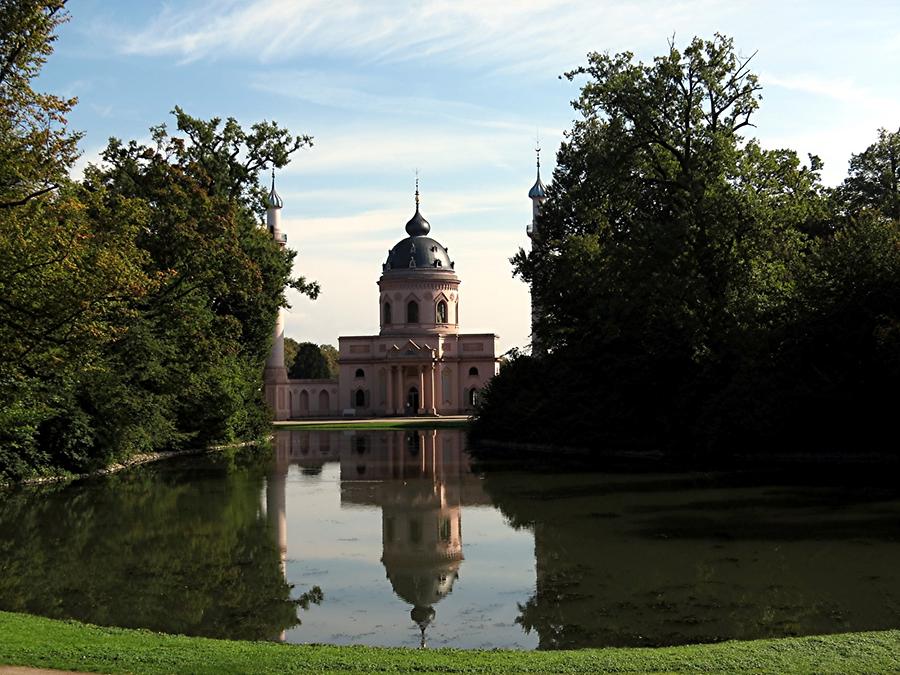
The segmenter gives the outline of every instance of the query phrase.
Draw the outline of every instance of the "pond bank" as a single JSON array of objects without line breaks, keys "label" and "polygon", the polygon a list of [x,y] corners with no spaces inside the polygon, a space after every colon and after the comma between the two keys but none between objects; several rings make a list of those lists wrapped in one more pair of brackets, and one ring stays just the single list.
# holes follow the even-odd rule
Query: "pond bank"
[{"label": "pond bank", "polygon": [[427,417],[417,417],[335,418],[298,419],[272,422],[276,429],[285,430],[377,430],[467,428],[470,418],[466,416],[457,416]]},{"label": "pond bank", "polygon": [[344,647],[317,645],[289,645],[194,638],[154,633],[147,631],[100,627],[69,621],[60,621],[0,611],[0,664],[99,672],[170,673],[174,672],[197,673],[373,672],[392,673],[514,673],[693,672],[752,672],[763,673],[810,672],[824,673],[895,672],[900,668],[900,630],[860,633],[660,648],[616,648],[533,652],[523,651],[416,650],[401,648]]},{"label": "pond bank", "polygon": [[258,445],[263,439],[255,441],[248,441],[230,444],[205,447],[191,448],[174,451],[140,453],[120,462],[116,462],[93,471],[82,473],[75,473],[63,472],[51,475],[33,477],[17,482],[4,482],[0,479],[0,490],[17,486],[35,486],[66,482],[87,478],[108,475],[149,463],[186,456],[197,455],[233,450]]}]

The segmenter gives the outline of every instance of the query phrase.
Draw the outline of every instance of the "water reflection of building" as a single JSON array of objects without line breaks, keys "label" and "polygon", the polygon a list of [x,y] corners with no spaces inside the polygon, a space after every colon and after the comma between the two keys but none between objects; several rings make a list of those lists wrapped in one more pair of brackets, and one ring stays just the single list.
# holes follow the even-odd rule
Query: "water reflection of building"
[{"label": "water reflection of building", "polygon": [[380,507],[382,514],[382,562],[394,593],[411,606],[410,616],[421,631],[421,645],[425,644],[425,630],[435,617],[435,606],[451,592],[463,559],[461,528],[462,505],[489,504],[478,477],[472,474],[467,455],[464,451],[464,433],[458,430],[397,431],[281,431],[276,434],[276,477],[270,484],[272,492],[281,492],[282,496],[267,501],[282,551],[286,551],[286,522],[284,494],[284,478],[290,465],[294,464],[307,474],[320,472],[325,462],[340,462],[342,504]]}]

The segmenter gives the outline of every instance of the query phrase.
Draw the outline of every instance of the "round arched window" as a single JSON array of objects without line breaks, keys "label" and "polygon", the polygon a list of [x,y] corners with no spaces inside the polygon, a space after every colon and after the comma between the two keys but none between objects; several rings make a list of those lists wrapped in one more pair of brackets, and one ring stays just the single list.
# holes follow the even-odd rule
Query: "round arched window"
[{"label": "round arched window", "polygon": [[365,393],[362,389],[358,389],[355,394],[355,403],[356,407],[365,407]]},{"label": "round arched window", "polygon": [[468,372],[469,376],[478,376],[479,374],[478,368],[473,366],[474,367],[470,367]]},{"label": "round arched window", "polygon": [[442,324],[446,324],[448,319],[447,303],[442,300],[437,304],[436,315],[436,323]]},{"label": "round arched window", "polygon": [[358,368],[355,372],[355,378],[360,379],[364,378],[365,376],[364,370],[362,368]]}]

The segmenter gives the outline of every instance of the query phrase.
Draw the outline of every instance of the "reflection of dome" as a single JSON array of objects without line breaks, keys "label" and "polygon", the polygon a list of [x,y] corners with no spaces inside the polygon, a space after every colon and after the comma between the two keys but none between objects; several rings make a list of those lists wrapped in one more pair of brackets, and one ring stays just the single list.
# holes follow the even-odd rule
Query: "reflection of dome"
[{"label": "reflection of dome", "polygon": [[449,594],[458,575],[459,561],[449,561],[445,563],[432,566],[414,566],[395,567],[386,560],[385,565],[388,578],[395,593],[406,602],[417,607],[431,607]]},{"label": "reflection of dome", "polygon": [[402,270],[417,269],[437,270],[445,269],[449,272],[452,268],[452,264],[446,249],[438,242],[430,237],[420,236],[411,236],[400,241],[390,250],[384,270]]}]

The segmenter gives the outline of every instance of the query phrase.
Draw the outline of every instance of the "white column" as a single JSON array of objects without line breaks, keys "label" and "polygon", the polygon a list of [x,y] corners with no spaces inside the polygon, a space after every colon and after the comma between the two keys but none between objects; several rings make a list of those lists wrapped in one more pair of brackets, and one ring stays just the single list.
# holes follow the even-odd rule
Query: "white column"
[{"label": "white column", "polygon": [[436,387],[435,376],[436,368],[434,363],[431,363],[428,367],[427,381],[428,380],[429,399],[427,411],[429,415],[437,415],[436,396]]},{"label": "white column", "polygon": [[416,410],[416,414],[424,414],[427,405],[425,387],[425,375],[424,377],[425,366],[419,366],[419,394],[418,409]]},{"label": "white column", "polygon": [[387,415],[393,414],[394,410],[393,401],[394,396],[393,387],[393,366],[389,366],[386,373],[386,407],[385,411]]},{"label": "white column", "polygon": [[403,415],[405,404],[403,393],[403,365],[397,367],[397,376],[395,385],[396,389],[395,391],[396,395],[396,415]]}]

